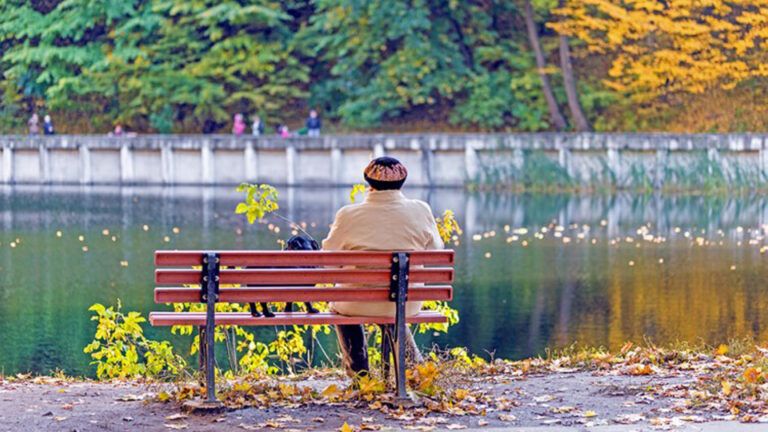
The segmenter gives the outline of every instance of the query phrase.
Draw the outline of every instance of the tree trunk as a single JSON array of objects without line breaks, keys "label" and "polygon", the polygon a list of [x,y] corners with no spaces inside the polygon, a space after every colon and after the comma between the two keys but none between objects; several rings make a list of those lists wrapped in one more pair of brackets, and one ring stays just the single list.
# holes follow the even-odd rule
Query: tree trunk
[{"label": "tree trunk", "polygon": [[569,109],[577,131],[587,131],[591,130],[589,123],[584,114],[579,100],[575,77],[573,71],[568,40],[566,36],[561,35],[559,38],[559,44],[560,60],[563,77],[564,86],[566,92]]},{"label": "tree trunk", "polygon": [[539,41],[538,34],[534,20],[533,9],[530,0],[525,0],[524,4],[525,8],[525,19],[529,41],[534,52],[538,72],[542,85],[542,89],[549,109],[551,121],[557,130],[563,130],[567,127],[566,122],[558,106],[555,98],[548,78],[545,72],[546,65],[542,49]]}]

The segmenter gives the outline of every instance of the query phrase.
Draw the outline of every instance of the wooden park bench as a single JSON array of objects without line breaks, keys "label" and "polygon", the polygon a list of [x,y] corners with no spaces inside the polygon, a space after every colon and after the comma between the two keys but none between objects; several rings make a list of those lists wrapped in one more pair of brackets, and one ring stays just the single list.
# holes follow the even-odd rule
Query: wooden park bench
[{"label": "wooden park bench", "polygon": [[[452,300],[454,252],[449,250],[428,251],[174,251],[155,251],[155,302],[161,304],[198,302],[207,304],[207,312],[151,312],[148,319],[153,326],[189,325],[199,327],[201,366],[205,371],[207,402],[216,405],[214,334],[215,326],[337,325],[350,324],[377,324],[387,328],[394,324],[394,335],[383,337],[382,348],[385,376],[389,373],[390,353],[394,354],[396,393],[399,399],[406,399],[405,378],[405,339],[406,323],[446,323],[446,317],[435,311],[422,311],[413,317],[405,317],[405,301]],[[328,302],[332,301],[388,301],[396,303],[396,317],[345,316],[331,312],[310,313],[302,312],[276,312],[274,317],[255,317],[247,312],[215,312],[215,303],[304,302]],[[317,287],[318,284],[344,284],[336,287]],[[219,285],[236,286],[230,289]]]}]

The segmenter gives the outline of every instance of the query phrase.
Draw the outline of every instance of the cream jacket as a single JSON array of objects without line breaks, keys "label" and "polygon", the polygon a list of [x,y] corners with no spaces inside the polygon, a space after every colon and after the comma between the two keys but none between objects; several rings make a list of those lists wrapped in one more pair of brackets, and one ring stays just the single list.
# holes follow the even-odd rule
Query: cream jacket
[{"label": "cream jacket", "polygon": [[[426,202],[406,198],[400,191],[393,190],[385,191],[376,191],[368,190],[364,202],[345,206],[338,211],[330,231],[322,246],[322,250],[391,250],[398,251],[442,249],[444,245],[439,235],[431,207]],[[373,316],[395,316],[395,304],[391,302],[335,302],[330,305],[332,310],[344,315]],[[421,302],[406,302],[406,315],[410,316],[416,314],[421,308]]]}]

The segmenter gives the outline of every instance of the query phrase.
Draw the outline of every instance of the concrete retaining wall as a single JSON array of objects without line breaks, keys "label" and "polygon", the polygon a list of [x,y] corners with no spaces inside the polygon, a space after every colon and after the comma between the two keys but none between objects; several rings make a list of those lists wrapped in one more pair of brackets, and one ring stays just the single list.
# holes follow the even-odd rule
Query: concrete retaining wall
[{"label": "concrete retaining wall", "polygon": [[267,182],[279,185],[346,185],[362,181],[361,171],[372,157],[386,154],[401,159],[409,167],[409,184],[423,186],[462,186],[468,182],[501,183],[530,182],[531,176],[548,175],[551,170],[575,185],[601,183],[624,187],[642,183],[658,188],[668,183],[705,181],[707,176],[752,186],[765,183],[768,178],[768,134],[575,134],[543,133],[539,134],[457,134],[324,136],[320,138],[238,137],[223,135],[145,135],[132,137],[82,136],[31,137],[25,136],[0,136],[0,183],[67,184],[231,184],[247,181]]}]

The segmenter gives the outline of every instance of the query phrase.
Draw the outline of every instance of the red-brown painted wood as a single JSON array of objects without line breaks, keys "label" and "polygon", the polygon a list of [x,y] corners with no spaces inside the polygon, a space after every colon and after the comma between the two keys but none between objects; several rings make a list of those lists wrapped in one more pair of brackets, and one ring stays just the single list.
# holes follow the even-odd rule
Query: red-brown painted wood
[{"label": "red-brown painted wood", "polygon": [[[221,288],[219,301],[233,303],[264,302],[310,302],[333,301],[389,301],[389,288],[342,288],[338,287],[322,288],[305,286],[303,287],[261,287]],[[192,303],[200,301],[200,290],[196,288],[170,287],[157,287],[154,292],[155,303]],[[409,289],[408,299],[412,301],[420,301],[431,300],[448,301],[452,300],[452,286],[430,286],[428,287],[413,287]]]},{"label": "red-brown painted wood", "polygon": [[[355,284],[388,285],[390,280],[390,271],[386,269],[354,269],[332,268],[301,268],[297,269],[226,269],[220,271],[220,284],[270,285],[310,285],[322,283],[340,283]],[[200,284],[200,271],[192,269],[156,269],[155,274],[155,282],[159,285],[169,285]],[[453,283],[453,268],[417,268],[410,270],[409,279],[411,283]]]},{"label": "red-brown painted wood", "polygon": [[[243,251],[219,251],[222,266],[253,267],[289,267],[312,266],[355,266],[390,267],[392,251]],[[205,251],[161,251],[155,251],[155,266],[160,267],[174,267],[197,266],[202,265],[202,255]],[[431,251],[411,251],[411,265],[439,265],[452,266],[454,262],[454,250],[433,250]]]},{"label": "red-brown painted wood", "polygon": [[[247,313],[220,312],[216,313],[215,324],[220,325],[258,326],[295,325],[319,325],[326,324],[333,325],[356,324],[394,324],[394,318],[384,317],[354,317],[325,312],[310,314],[302,312],[286,313],[275,313],[275,317],[271,318],[261,317],[254,317]],[[205,312],[151,312],[149,316],[150,323],[154,326],[188,325],[199,326],[205,325],[206,319]],[[447,318],[438,312],[430,311],[424,311],[405,320],[410,323],[439,323],[446,322]]]}]

